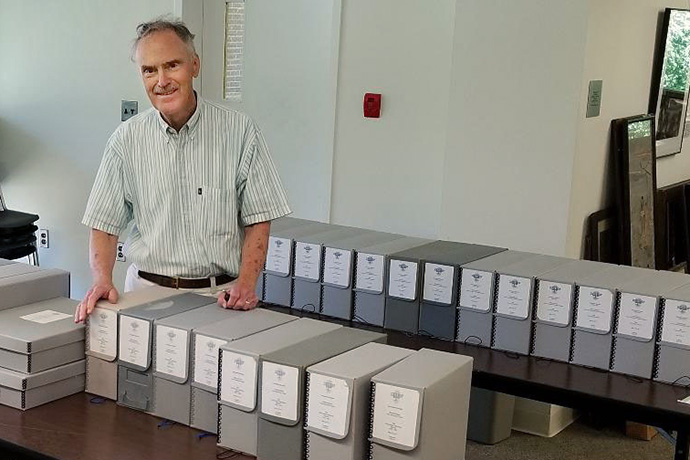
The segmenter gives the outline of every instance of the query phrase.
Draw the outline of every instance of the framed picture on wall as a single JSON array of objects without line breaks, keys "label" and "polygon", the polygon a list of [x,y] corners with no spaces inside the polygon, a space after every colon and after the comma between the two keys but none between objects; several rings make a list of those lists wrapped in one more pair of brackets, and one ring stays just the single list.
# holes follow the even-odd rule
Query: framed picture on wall
[{"label": "framed picture on wall", "polygon": [[612,137],[611,145],[615,175],[616,200],[619,234],[619,251],[621,263],[638,267],[655,268],[655,251],[654,222],[656,187],[656,169],[655,126],[653,114],[636,116],[613,120],[611,130]]},{"label": "framed picture on wall", "polygon": [[616,264],[620,263],[619,253],[617,216],[616,209],[612,207],[591,214],[588,219],[587,239],[586,248],[586,259],[596,261]]}]

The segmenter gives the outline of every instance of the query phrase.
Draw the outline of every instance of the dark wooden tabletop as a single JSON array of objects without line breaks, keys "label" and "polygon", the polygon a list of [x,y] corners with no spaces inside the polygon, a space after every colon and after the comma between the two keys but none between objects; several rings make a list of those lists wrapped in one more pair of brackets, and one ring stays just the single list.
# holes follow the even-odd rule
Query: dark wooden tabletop
[{"label": "dark wooden tabletop", "polygon": [[14,445],[45,455],[28,458],[55,458],[61,460],[199,460],[222,458],[231,458],[235,460],[248,460],[254,458],[241,455],[224,454],[224,449],[217,448],[215,435],[198,438],[201,432],[178,424],[170,426],[158,427],[161,419],[117,405],[112,401],[105,401],[98,404],[92,403],[93,396],[81,393],[24,412],[0,405],[0,458],[6,458],[7,454],[3,455],[3,449],[12,451]]}]

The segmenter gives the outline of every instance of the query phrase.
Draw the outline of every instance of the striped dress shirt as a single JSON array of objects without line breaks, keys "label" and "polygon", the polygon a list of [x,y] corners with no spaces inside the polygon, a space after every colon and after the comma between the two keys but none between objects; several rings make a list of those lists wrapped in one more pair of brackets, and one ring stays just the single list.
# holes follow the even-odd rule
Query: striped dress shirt
[{"label": "striped dress shirt", "polygon": [[290,213],[288,201],[263,136],[255,123],[246,115],[197,97],[196,111],[178,133],[164,121],[158,111],[152,108],[122,123],[109,139],[82,221],[86,226],[119,236],[130,222],[134,222],[126,245],[128,258],[141,270],[162,275],[193,278],[207,277],[224,273],[235,275],[239,273],[245,226],[272,220]]}]

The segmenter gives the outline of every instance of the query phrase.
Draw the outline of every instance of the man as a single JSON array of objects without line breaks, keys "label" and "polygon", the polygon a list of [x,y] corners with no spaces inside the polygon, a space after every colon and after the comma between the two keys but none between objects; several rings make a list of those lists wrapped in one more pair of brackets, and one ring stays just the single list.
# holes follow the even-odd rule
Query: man
[{"label": "man", "polygon": [[116,303],[119,296],[112,279],[118,236],[130,222],[134,222],[128,241],[128,256],[133,262],[128,270],[125,291],[152,284],[175,288],[213,290],[219,287],[218,302],[224,308],[251,309],[258,303],[255,286],[266,257],[270,221],[290,212],[286,197],[261,132],[248,116],[204,100],[194,92],[192,84],[200,69],[200,60],[194,49],[193,36],[182,22],[159,19],[138,26],[132,53],[153,108],[121,124],[109,140],[82,220],[90,229],[90,264],[94,283],[75,312],[75,321],[83,322],[100,298]]}]

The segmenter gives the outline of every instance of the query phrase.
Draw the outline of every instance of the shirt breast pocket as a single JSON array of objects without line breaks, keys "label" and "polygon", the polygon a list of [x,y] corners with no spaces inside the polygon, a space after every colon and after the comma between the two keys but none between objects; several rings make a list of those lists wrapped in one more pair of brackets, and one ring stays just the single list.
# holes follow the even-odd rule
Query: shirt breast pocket
[{"label": "shirt breast pocket", "polygon": [[201,207],[202,213],[200,221],[203,234],[213,236],[233,236],[237,233],[238,223],[237,207],[234,190],[215,187],[203,187],[200,189]]}]

